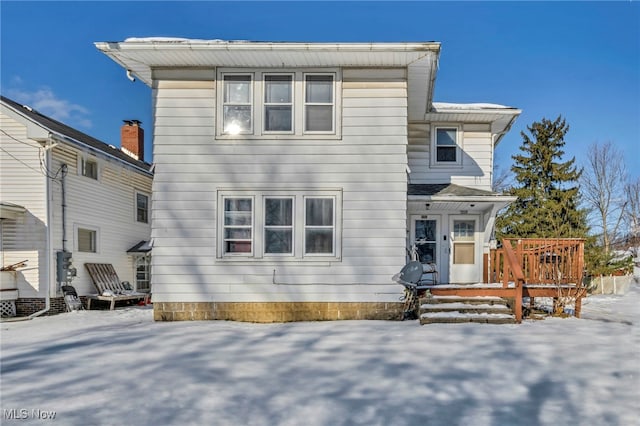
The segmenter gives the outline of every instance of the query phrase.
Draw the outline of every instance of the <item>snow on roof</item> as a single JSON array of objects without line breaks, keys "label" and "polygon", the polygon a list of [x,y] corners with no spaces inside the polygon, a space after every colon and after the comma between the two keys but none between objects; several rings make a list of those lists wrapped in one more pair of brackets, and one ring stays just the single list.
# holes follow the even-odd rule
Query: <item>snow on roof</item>
[{"label": "snow on roof", "polygon": [[502,105],[498,104],[486,103],[455,103],[437,102],[433,102],[433,109],[437,111],[446,110],[463,110],[467,111],[472,110],[484,110],[491,109],[489,110],[504,109],[515,109],[517,108]]},{"label": "snow on roof", "polygon": [[175,37],[131,37],[125,39],[124,43],[152,43],[154,42],[171,43],[169,42],[178,43],[207,44],[220,43],[220,44],[232,42],[242,42],[245,40],[227,41],[229,40],[215,39],[208,40],[200,39],[194,39]]}]

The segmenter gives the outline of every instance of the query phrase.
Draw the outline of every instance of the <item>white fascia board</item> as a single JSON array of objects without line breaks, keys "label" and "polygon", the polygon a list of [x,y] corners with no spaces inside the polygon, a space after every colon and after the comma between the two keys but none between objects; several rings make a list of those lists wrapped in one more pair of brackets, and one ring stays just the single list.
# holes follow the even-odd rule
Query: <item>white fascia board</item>
[{"label": "white fascia board", "polygon": [[446,202],[484,202],[488,203],[503,202],[511,203],[517,200],[517,197],[513,196],[503,195],[469,196],[451,195],[408,195],[408,201],[423,201]]}]

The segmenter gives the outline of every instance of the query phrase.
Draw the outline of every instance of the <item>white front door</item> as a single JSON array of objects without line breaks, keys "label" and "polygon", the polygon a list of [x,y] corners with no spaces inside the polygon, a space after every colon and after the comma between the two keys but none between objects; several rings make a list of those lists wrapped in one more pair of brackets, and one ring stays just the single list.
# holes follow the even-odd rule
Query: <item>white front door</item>
[{"label": "white front door", "polygon": [[481,262],[480,256],[478,251],[479,247],[478,217],[474,216],[451,216],[450,221],[450,276],[449,282],[462,284],[471,283],[477,283],[481,282],[481,272],[480,268]]},{"label": "white front door", "polygon": [[439,227],[439,216],[429,215],[417,216],[412,216],[411,227],[411,239],[410,244],[416,246],[419,261],[424,264],[432,264],[436,265],[436,271],[439,263],[438,250],[438,244],[440,232]]}]

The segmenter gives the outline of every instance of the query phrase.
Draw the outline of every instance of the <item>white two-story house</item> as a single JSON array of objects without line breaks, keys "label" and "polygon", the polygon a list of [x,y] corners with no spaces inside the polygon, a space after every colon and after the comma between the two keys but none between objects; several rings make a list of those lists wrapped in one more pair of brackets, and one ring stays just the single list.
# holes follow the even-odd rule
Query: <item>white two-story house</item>
[{"label": "white two-story house", "polygon": [[[98,293],[83,264],[88,263],[109,263],[113,265],[120,279],[128,282],[139,291],[150,291],[150,208],[152,179],[151,164],[144,162],[144,132],[136,120],[127,121],[121,128],[121,148],[116,148],[23,105],[3,96],[0,100],[0,261],[2,268],[18,264],[14,271],[0,272],[2,280],[1,300],[3,316],[28,316],[36,314],[64,312],[66,308],[61,288],[66,282],[70,282],[80,296]],[[70,252],[72,266],[77,275],[69,281],[59,281],[57,252]]]},{"label": "white two-story house", "polygon": [[152,266],[154,311],[156,320],[217,319],[268,321],[398,317],[402,288],[390,279],[406,264],[408,249],[415,243],[422,262],[436,264],[439,282],[460,283],[480,282],[483,278],[483,255],[489,250],[495,213],[513,199],[491,192],[494,147],[521,112],[515,108],[486,104],[463,105],[432,102],[440,48],[440,43],[286,43],[148,38],[96,43],[96,47],[152,89],[155,177],[153,185]]}]

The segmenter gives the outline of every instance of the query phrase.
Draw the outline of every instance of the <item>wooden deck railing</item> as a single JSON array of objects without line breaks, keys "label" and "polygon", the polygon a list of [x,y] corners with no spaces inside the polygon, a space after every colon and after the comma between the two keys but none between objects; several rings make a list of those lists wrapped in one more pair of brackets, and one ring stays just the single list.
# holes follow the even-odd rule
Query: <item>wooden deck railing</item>
[{"label": "wooden deck railing", "polygon": [[522,270],[525,284],[545,284],[552,285],[565,284],[582,285],[584,262],[584,239],[503,239],[503,248],[491,250],[486,258],[485,273],[486,282],[504,282],[506,250],[510,249],[514,252],[515,260]]}]

